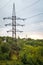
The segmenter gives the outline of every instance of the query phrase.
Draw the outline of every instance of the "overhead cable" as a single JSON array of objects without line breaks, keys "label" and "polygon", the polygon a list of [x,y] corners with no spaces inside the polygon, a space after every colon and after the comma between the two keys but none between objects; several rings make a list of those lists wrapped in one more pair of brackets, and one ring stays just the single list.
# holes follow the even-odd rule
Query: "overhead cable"
[{"label": "overhead cable", "polygon": [[36,1],[29,6],[29,5],[24,8],[20,10],[20,12],[18,10],[19,14],[21,11],[23,11],[28,8],[32,7],[32,6],[37,4],[40,0],[38,0]]},{"label": "overhead cable", "polygon": [[43,13],[39,13],[35,15],[33,15],[31,16],[26,18],[26,20],[32,18],[40,15],[43,14]]},{"label": "overhead cable", "polygon": [[7,3],[0,8],[1,9],[7,6],[8,4],[11,0],[9,0]]}]

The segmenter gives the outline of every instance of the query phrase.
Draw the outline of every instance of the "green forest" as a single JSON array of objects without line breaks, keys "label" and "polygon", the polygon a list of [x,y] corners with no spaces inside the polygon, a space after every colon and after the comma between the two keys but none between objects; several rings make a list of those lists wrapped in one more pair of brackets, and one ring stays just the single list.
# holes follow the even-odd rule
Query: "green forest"
[{"label": "green forest", "polygon": [[19,38],[15,40],[14,38],[8,37],[0,37],[0,65],[43,65],[43,39],[39,40],[40,39],[35,40],[30,38],[26,39],[25,38],[21,39]]}]

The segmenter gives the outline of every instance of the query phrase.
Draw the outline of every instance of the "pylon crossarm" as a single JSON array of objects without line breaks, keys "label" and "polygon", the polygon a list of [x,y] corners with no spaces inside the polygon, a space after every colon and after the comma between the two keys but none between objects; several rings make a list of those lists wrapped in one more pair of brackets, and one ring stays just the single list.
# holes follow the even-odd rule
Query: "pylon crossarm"
[{"label": "pylon crossarm", "polygon": [[15,16],[13,17],[4,17],[3,20],[7,19],[12,20],[21,20],[25,21],[27,19],[25,18],[19,18],[21,17],[15,18]]},{"label": "pylon crossarm", "polygon": [[15,24],[17,25],[9,23],[4,25],[7,26],[22,26],[23,28],[24,24]]},{"label": "pylon crossarm", "polygon": [[15,19],[17,20],[21,20],[25,21],[26,19],[27,18],[22,18],[19,17]]},{"label": "pylon crossarm", "polygon": [[[15,34],[14,30],[12,31],[13,30],[8,30],[7,33],[10,32],[14,32]],[[24,32],[22,31],[16,30],[18,31],[15,32]]]},{"label": "pylon crossarm", "polygon": [[15,26],[24,26],[24,24],[18,24]]},{"label": "pylon crossarm", "polygon": [[12,20],[12,17],[4,17],[3,20],[8,19]]},{"label": "pylon crossarm", "polygon": [[11,26],[11,23],[7,23],[9,24],[5,24],[5,26]]},{"label": "pylon crossarm", "polygon": [[[7,30],[10,32],[12,32],[12,28],[11,30]],[[14,28],[13,32],[15,30]]]},{"label": "pylon crossarm", "polygon": [[24,31],[18,31],[20,30],[16,31],[16,32],[20,32],[20,33]]}]

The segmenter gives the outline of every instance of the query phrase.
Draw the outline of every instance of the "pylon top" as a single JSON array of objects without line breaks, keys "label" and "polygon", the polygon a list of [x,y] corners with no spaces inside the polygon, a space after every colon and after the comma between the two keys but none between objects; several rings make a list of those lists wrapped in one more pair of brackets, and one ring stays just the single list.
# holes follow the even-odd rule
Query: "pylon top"
[{"label": "pylon top", "polygon": [[13,3],[13,9],[12,16],[16,16],[15,7],[15,3]]}]

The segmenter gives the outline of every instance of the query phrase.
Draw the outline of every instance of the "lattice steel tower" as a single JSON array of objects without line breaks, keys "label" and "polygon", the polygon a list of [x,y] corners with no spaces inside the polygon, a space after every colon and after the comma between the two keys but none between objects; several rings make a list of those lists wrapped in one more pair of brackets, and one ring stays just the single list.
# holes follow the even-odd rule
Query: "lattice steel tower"
[{"label": "lattice steel tower", "polygon": [[22,26],[23,28],[24,24],[20,24],[16,23],[16,20],[23,20],[23,21],[27,19],[24,18],[16,17],[15,6],[15,4],[13,4],[13,8],[12,17],[6,17],[2,18],[5,20],[6,19],[11,19],[12,21],[12,25],[11,23],[7,24],[4,25],[7,26],[12,26],[12,30],[6,31],[8,32],[12,32],[12,37],[16,39],[16,32],[24,32],[22,31],[21,31],[17,30],[19,31],[16,30],[16,26]]},{"label": "lattice steel tower", "polygon": [[13,8],[12,19],[12,36],[14,39],[14,33],[15,35],[15,40],[16,38],[16,15],[15,8],[15,4],[13,4]]}]

